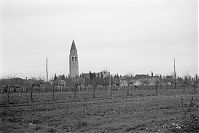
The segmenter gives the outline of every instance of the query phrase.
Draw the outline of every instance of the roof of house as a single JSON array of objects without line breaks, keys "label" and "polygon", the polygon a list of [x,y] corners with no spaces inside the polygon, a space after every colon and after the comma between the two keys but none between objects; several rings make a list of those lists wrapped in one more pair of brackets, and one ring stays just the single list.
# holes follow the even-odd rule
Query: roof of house
[{"label": "roof of house", "polygon": [[137,79],[148,78],[150,77],[147,75],[142,74],[139,74],[135,75],[136,80]]}]

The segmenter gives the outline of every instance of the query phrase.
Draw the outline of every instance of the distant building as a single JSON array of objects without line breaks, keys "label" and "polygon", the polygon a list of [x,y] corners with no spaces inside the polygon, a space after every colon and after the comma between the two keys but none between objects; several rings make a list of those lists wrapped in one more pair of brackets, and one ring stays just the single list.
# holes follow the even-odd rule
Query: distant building
[{"label": "distant building", "polygon": [[141,80],[147,79],[151,76],[143,74],[137,74],[136,76],[135,74],[135,79],[140,79],[138,80],[143,79]]},{"label": "distant building", "polygon": [[151,76],[142,74],[139,74],[135,75],[135,82],[136,80],[137,84],[140,84],[141,82],[141,84],[154,85],[158,82],[160,81],[160,76],[155,76],[152,74]]},{"label": "distant building", "polygon": [[[110,76],[110,72],[106,71],[102,71],[97,73],[91,73],[96,75],[94,76],[101,78],[105,78]],[[82,72],[81,77],[85,78],[90,79],[90,72],[88,73],[83,73]]]},{"label": "distant building", "polygon": [[82,73],[80,76],[83,78],[90,80],[90,74],[88,73]]},{"label": "distant building", "polygon": [[166,80],[168,80],[172,81],[173,80],[173,76],[166,76]]},{"label": "distant building", "polygon": [[105,78],[110,76],[110,72],[104,70],[104,71],[96,73],[96,76],[101,78]]},{"label": "distant building", "polygon": [[73,39],[72,45],[70,50],[69,61],[69,74],[71,78],[78,77],[79,76],[79,72],[78,57],[77,50],[75,44],[74,40]]}]

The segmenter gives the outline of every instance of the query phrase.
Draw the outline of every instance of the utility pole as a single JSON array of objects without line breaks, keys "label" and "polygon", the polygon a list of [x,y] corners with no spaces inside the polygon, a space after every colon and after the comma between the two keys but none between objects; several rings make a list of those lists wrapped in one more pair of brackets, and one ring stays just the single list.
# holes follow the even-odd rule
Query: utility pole
[{"label": "utility pole", "polygon": [[176,88],[176,75],[175,62],[175,57],[174,60],[174,78],[175,90]]},{"label": "utility pole", "polygon": [[46,57],[46,82],[48,82],[48,57]]}]

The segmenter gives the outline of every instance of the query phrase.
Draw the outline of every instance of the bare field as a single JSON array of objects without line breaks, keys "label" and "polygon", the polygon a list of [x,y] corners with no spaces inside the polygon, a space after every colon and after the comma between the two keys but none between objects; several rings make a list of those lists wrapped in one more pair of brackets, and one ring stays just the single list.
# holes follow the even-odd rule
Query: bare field
[{"label": "bare field", "polygon": [[96,92],[96,98],[92,98],[92,92],[84,92],[78,93],[76,99],[73,99],[73,93],[65,92],[55,92],[55,101],[52,100],[52,92],[44,93],[34,93],[33,98],[34,102],[30,102],[30,94],[28,93],[10,94],[10,104],[6,103],[6,94],[0,94],[0,115],[1,121],[0,132],[38,132],[73,132],[98,133],[102,132],[106,133],[127,132],[127,133],[134,132],[141,132],[145,133],[152,132],[168,132],[168,127],[182,118],[183,113],[180,102],[180,98],[183,98],[187,102],[191,100],[192,95],[194,100],[193,102],[199,105],[199,94],[182,94],[182,91],[178,89],[166,92],[155,95],[155,90],[137,90],[131,91],[131,95],[125,97],[125,92],[122,91],[112,92],[112,95],[103,91]]}]

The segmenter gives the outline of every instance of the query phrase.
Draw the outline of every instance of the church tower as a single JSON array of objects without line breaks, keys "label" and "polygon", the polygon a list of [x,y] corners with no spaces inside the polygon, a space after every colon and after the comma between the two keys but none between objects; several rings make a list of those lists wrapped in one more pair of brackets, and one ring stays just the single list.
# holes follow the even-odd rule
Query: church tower
[{"label": "church tower", "polygon": [[73,40],[70,51],[69,60],[69,73],[71,78],[78,77],[79,76],[79,72],[78,59],[77,51],[74,40]]}]

